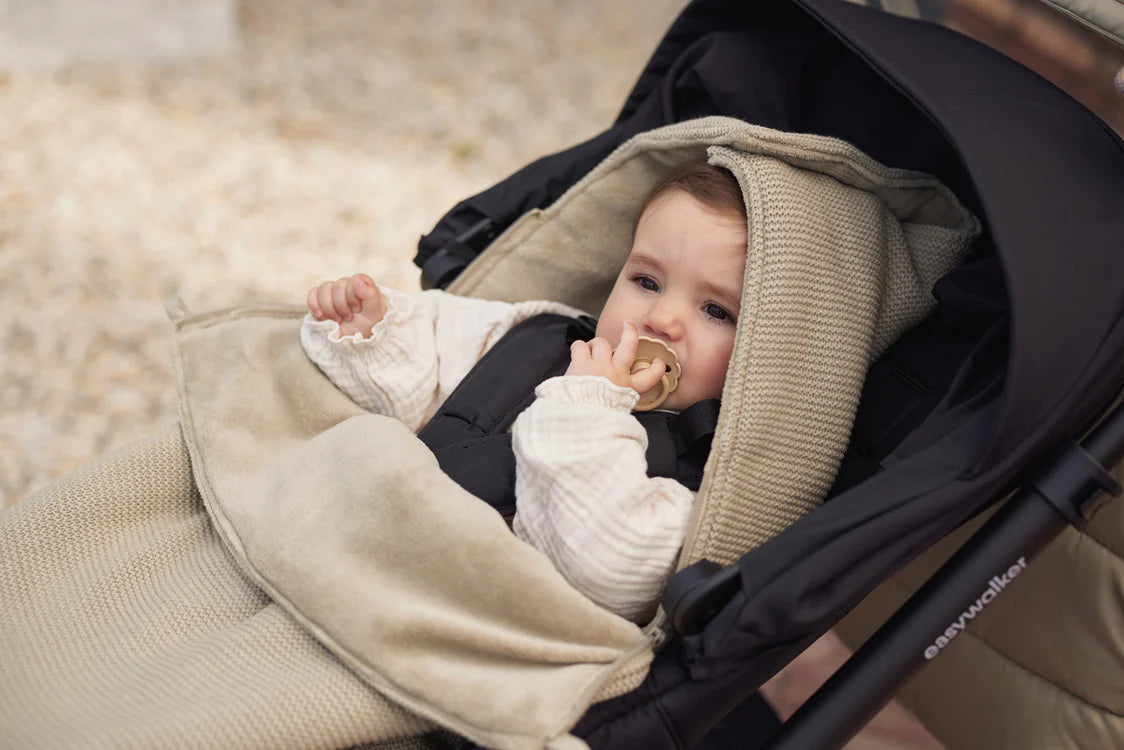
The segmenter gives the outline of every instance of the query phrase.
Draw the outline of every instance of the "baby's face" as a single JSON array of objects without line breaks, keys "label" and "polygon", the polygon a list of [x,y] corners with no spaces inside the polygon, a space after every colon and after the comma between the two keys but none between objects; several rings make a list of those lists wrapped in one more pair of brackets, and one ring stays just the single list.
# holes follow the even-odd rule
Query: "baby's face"
[{"label": "baby's face", "polygon": [[658,198],[640,218],[629,257],[619,275],[599,319],[596,334],[617,347],[624,321],[635,323],[640,335],[662,340],[676,352],[683,370],[677,388],[660,407],[679,411],[702,399],[720,398],[735,337],[735,324],[739,314],[747,240],[745,220],[741,217],[716,213],[682,190],[675,190]]}]

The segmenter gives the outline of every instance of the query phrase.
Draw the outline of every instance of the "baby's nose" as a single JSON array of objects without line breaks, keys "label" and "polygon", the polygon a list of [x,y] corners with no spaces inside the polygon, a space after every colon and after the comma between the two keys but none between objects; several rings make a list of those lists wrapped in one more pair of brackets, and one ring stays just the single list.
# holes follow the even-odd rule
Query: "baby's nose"
[{"label": "baby's nose", "polygon": [[682,314],[671,304],[657,304],[650,309],[644,321],[644,329],[654,337],[669,340],[676,340],[681,337],[684,329]]}]

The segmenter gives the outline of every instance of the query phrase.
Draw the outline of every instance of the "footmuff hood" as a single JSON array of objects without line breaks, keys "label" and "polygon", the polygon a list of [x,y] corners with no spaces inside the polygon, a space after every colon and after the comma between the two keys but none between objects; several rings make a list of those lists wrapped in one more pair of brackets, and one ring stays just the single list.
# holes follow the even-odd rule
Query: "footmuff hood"
[{"label": "footmuff hood", "polygon": [[[399,422],[360,410],[305,358],[298,339],[301,310],[255,308],[205,314],[178,320],[174,353],[183,429],[198,490],[236,565],[368,687],[420,718],[494,748],[578,746],[568,732],[591,703],[626,692],[641,681],[653,653],[650,633],[596,606],[566,583],[542,554],[515,538],[497,513],[444,476],[429,450]],[[452,292],[501,300],[553,299],[597,314],[629,250],[634,215],[654,182],[680,162],[702,158],[733,171],[742,188],[749,220],[742,309],[714,442],[682,560],[731,562],[822,502],[846,445],[867,366],[891,341],[930,312],[932,283],[962,258],[978,230],[976,221],[945,188],[928,176],[886,168],[836,139],[776,132],[727,118],[707,118],[658,129],[629,140],[549,208],[522,217],[464,272]],[[418,730],[415,720],[377,733],[382,740]]]},{"label": "footmuff hood", "polygon": [[727,565],[821,503],[830,487],[849,436],[867,367],[902,333],[933,310],[932,284],[965,256],[980,228],[977,220],[935,179],[916,172],[886,168],[845,142],[830,137],[785,133],[724,117],[708,117],[659,128],[629,140],[547,209],[528,212],[462,273],[449,291],[507,301],[549,298],[598,313],[628,253],[634,218],[648,189],[679,164],[700,159],[731,170],[743,189],[748,221],[746,265],[736,343],[727,374],[720,418],[682,565],[704,558]]}]

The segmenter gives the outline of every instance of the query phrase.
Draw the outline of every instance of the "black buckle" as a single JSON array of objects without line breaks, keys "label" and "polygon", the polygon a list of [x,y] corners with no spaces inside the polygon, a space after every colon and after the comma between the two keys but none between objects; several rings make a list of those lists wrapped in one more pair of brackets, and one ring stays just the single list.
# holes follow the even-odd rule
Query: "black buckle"
[{"label": "black buckle", "polygon": [[1050,468],[1030,482],[1035,491],[1073,525],[1079,529],[1109,497],[1120,494],[1121,487],[1102,465],[1080,445],[1071,442],[1051,464]]},{"label": "black buckle", "polygon": [[737,565],[723,567],[709,560],[704,559],[685,568],[674,575],[666,586],[662,600],[662,604],[676,631],[684,635],[693,635],[701,632],[710,621],[733,597],[741,588],[740,570]]}]

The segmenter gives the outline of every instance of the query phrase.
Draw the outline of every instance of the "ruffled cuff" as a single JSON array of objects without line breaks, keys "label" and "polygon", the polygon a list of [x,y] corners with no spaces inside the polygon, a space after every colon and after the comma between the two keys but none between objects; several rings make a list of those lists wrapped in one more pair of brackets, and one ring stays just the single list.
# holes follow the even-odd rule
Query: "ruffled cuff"
[{"label": "ruffled cuff", "polygon": [[549,399],[557,401],[564,405],[579,405],[592,406],[625,413],[631,412],[639,399],[638,393],[631,388],[616,385],[606,378],[598,375],[564,375],[551,378],[538,385],[534,393],[538,399]]},{"label": "ruffled cuff", "polygon": [[413,315],[413,301],[409,295],[391,288],[379,286],[386,302],[387,309],[382,319],[372,327],[370,335],[365,338],[358,332],[350,335],[341,335],[339,322],[331,320],[319,320],[310,313],[306,314],[303,324],[306,329],[318,334],[331,344],[336,345],[342,344],[356,348],[377,347],[388,334],[387,332],[403,323]]}]

